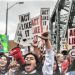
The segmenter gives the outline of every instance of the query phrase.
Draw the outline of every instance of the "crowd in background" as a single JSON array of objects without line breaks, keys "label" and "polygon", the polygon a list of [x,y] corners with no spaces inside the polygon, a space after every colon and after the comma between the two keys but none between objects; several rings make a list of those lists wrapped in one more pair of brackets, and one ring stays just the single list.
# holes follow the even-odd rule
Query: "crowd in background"
[{"label": "crowd in background", "polygon": [[22,63],[23,62],[19,60],[21,59],[17,59],[19,56],[18,57],[14,56],[18,54],[16,52],[12,57],[8,57],[8,56],[4,54],[6,53],[0,53],[0,75],[75,75],[75,58],[71,56],[70,56],[69,52],[64,51],[66,52],[56,53],[54,52],[52,47],[51,44],[50,40],[48,36],[48,32],[46,32],[42,34],[43,35],[39,37],[45,41],[45,45],[46,49],[45,51],[41,50],[43,48],[38,48],[38,44],[37,43],[35,44],[30,44],[32,45],[34,49],[34,53],[32,52],[30,52],[25,55],[23,55],[24,61],[26,62]]}]

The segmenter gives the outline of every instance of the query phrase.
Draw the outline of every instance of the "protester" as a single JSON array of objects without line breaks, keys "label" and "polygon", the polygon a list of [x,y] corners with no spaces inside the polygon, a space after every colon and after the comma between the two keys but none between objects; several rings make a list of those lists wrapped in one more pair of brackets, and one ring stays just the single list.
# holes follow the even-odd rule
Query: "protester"
[{"label": "protester", "polygon": [[37,64],[39,64],[37,68],[37,70],[40,74],[42,71],[43,59],[43,53],[41,52],[41,48],[38,47],[38,42],[36,40],[36,43],[30,44],[33,46],[34,50],[34,52],[33,52],[38,58],[39,59],[39,63]]},{"label": "protester", "polygon": [[49,39],[47,39],[49,38],[44,36],[48,36],[48,32],[44,34],[43,33],[43,37],[40,37],[45,40],[46,52],[44,64],[42,69],[43,73],[43,75],[53,75],[53,71],[54,59],[54,51],[53,51],[51,43]]},{"label": "protester", "polygon": [[7,75],[8,69],[9,63],[10,65],[10,60],[4,53],[0,53],[0,75]]},{"label": "protester", "polygon": [[39,64],[38,58],[35,54],[31,53],[26,54],[24,57],[27,65],[24,66],[24,70],[20,73],[17,75],[42,75],[43,72],[43,75],[53,75],[53,71],[54,57],[54,53],[52,49],[51,44],[48,38],[48,32],[45,32],[45,34],[44,32],[40,38],[43,38],[41,39],[45,40],[46,52],[45,60],[42,68],[42,72],[40,74],[37,69],[38,67],[38,62]]}]

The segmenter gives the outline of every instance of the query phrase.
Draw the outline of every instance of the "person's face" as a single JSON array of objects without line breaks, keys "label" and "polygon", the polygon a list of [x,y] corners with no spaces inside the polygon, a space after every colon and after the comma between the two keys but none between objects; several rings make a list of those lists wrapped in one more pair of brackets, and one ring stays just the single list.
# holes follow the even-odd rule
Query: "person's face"
[{"label": "person's face", "polygon": [[31,55],[27,55],[25,59],[26,63],[27,64],[31,64],[27,66],[25,66],[25,71],[29,73],[30,72],[32,72],[36,67],[36,61],[34,56],[30,54]]},{"label": "person's face", "polygon": [[5,66],[7,64],[7,60],[6,57],[1,57],[0,60],[0,66]]},{"label": "person's face", "polygon": [[60,57],[61,62],[62,61],[64,60],[64,56],[62,54]]},{"label": "person's face", "polygon": [[59,56],[58,60],[59,62],[63,62],[64,60],[64,56],[62,55],[60,56]]}]

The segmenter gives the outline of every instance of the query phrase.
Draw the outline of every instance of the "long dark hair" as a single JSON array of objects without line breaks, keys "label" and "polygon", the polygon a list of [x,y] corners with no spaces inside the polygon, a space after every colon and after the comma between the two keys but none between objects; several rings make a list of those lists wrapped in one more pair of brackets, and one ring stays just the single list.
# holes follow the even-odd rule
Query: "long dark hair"
[{"label": "long dark hair", "polygon": [[[25,56],[32,55],[35,57],[37,67],[36,65],[36,69],[38,69],[39,64],[39,60],[36,54],[32,53],[26,53],[28,54],[24,55],[24,59],[27,57]],[[24,70],[24,68],[26,65],[27,64],[23,64],[23,66],[22,64],[20,70]]]},{"label": "long dark hair", "polygon": [[0,58],[3,57],[5,57],[7,61],[7,63],[4,67],[4,71],[1,71],[0,69],[0,75],[2,72],[5,73],[8,71],[8,67],[10,63],[10,58],[9,57],[5,55],[6,54],[2,52],[1,54],[0,52]]},{"label": "long dark hair", "polygon": [[32,55],[35,57],[36,63],[36,67],[35,68],[39,74],[43,75],[42,72],[42,63],[36,54],[32,53],[26,53],[28,54],[24,55],[24,59],[27,57],[25,56]]},{"label": "long dark hair", "polygon": [[39,60],[36,54],[32,53],[26,53],[28,54],[24,55],[24,59],[27,57],[25,56],[32,55],[34,56],[36,61],[36,65],[38,65],[39,61]]}]

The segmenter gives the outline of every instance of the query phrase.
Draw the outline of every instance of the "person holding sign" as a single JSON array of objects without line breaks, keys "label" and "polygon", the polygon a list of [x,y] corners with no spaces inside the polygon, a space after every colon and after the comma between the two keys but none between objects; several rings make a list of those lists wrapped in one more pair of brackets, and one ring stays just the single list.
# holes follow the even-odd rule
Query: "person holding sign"
[{"label": "person holding sign", "polygon": [[43,38],[41,39],[45,40],[46,52],[44,64],[42,68],[43,75],[53,75],[53,71],[54,59],[54,53],[52,49],[51,43],[48,37],[48,35],[49,37],[48,32],[45,32],[41,35],[43,36],[39,38]]},{"label": "person holding sign", "polygon": [[35,54],[31,53],[26,54],[24,57],[24,58],[26,62],[26,64],[29,64],[25,66],[24,65],[24,70],[20,73],[17,75],[42,75],[43,72],[43,75],[53,75],[53,71],[54,57],[54,52],[53,52],[51,44],[48,38],[48,32],[46,32],[42,34],[43,35],[39,37],[45,41],[46,50],[46,54],[44,63],[42,69],[42,73],[40,74],[37,69],[39,64],[38,58]]}]

